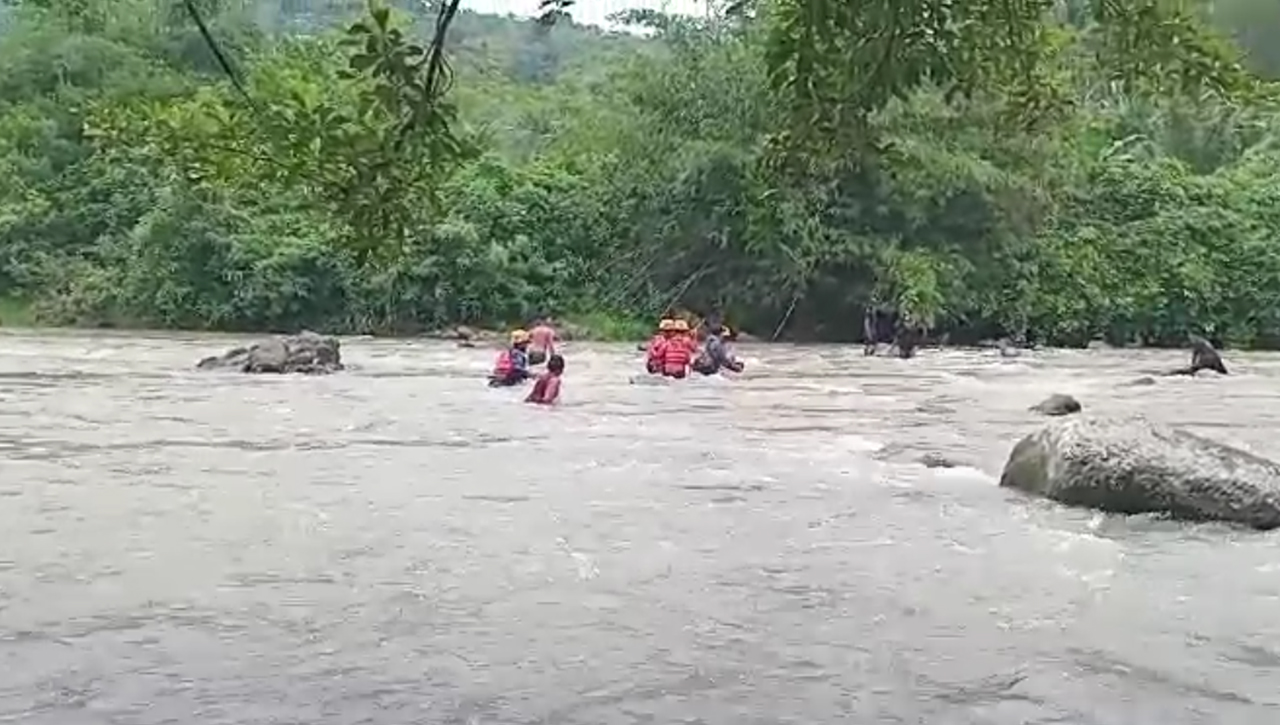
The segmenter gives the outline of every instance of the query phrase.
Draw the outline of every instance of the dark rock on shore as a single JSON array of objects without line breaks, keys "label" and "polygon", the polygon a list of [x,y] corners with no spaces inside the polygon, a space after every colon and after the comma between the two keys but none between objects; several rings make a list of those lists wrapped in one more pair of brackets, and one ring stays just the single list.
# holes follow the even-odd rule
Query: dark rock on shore
[{"label": "dark rock on shore", "polygon": [[1062,416],[1079,412],[1083,409],[1081,405],[1073,396],[1062,394],[1053,394],[1040,403],[1029,408],[1033,412],[1037,412],[1049,416]]},{"label": "dark rock on shore", "polygon": [[999,484],[1073,506],[1087,507],[1120,514],[1163,513],[1177,519],[1234,522],[1262,530],[1280,528],[1280,464],[1192,433],[1140,420],[1124,421],[1078,417],[1054,422],[1021,440],[1012,450]]},{"label": "dark rock on shore", "polygon": [[424,333],[425,337],[434,339],[456,341],[461,343],[496,342],[503,336],[498,332],[462,325],[457,325],[451,327],[443,328]]},{"label": "dark rock on shore", "polygon": [[1001,357],[1010,358],[1020,357],[1022,350],[1026,348],[1026,344],[1020,344],[1008,338],[1000,338],[996,339],[988,339],[980,340],[976,346],[981,349],[996,349]]},{"label": "dark rock on shore", "polygon": [[335,338],[308,331],[304,331],[296,335],[282,336],[255,343],[247,347],[235,348],[221,355],[204,358],[196,366],[198,370],[224,370],[251,373],[283,373],[326,374],[344,369],[340,355],[340,342]]}]

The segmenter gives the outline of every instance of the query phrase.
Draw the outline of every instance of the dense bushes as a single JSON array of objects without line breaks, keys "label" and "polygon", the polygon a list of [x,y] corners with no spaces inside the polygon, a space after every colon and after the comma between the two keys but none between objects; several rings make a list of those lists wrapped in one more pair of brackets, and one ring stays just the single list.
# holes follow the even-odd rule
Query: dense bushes
[{"label": "dense bushes", "polygon": [[[323,329],[352,332],[410,332],[454,322],[509,323],[544,311],[591,316],[604,329],[633,331],[610,320],[647,319],[669,305],[723,306],[736,321],[768,336],[855,340],[865,304],[888,301],[957,342],[1013,333],[1046,343],[1081,344],[1100,335],[1118,343],[1176,344],[1194,330],[1240,345],[1280,346],[1280,152],[1273,145],[1278,119],[1255,91],[1247,105],[1214,94],[1125,95],[1079,53],[1062,52],[1053,62],[1055,88],[1074,102],[1054,105],[1028,123],[1019,99],[988,88],[949,102],[937,88],[918,84],[885,94],[856,124],[804,149],[802,167],[784,164],[796,112],[770,72],[776,20],[727,17],[708,23],[646,15],[653,38],[614,37],[563,22],[551,31],[517,21],[462,14],[454,28],[458,64],[454,86],[441,96],[392,18],[367,17],[359,30],[319,33],[311,16],[272,16],[266,27],[309,30],[305,37],[267,37],[245,23],[265,7],[222,5],[218,34],[235,52],[249,98],[227,81],[182,16],[159,2],[104,4],[90,22],[28,6],[11,11],[0,54],[0,300],[22,297],[44,322],[241,330]],[[1070,50],[1092,36],[1063,27],[1043,41]]]}]

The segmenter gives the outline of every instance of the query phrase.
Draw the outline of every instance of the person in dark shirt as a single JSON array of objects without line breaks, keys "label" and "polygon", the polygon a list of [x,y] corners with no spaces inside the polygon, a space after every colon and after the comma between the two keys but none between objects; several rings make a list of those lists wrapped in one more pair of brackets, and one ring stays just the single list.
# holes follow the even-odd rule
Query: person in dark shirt
[{"label": "person in dark shirt", "polygon": [[744,369],[744,365],[736,359],[726,340],[731,334],[729,328],[722,326],[709,330],[706,342],[702,350],[693,364],[693,369],[703,375],[711,375],[724,370],[740,372]]}]

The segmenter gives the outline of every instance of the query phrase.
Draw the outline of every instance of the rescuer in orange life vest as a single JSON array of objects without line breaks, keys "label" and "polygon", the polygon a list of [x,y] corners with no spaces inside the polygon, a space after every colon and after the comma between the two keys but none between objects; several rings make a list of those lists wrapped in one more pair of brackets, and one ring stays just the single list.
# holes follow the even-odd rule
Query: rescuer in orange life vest
[{"label": "rescuer in orange life vest", "polygon": [[659,322],[658,331],[649,341],[646,353],[646,370],[651,374],[662,374],[663,349],[672,338],[674,327],[674,319],[664,317]]},{"label": "rescuer in orange life vest", "polygon": [[690,328],[686,320],[678,319],[672,323],[671,337],[661,348],[662,374],[667,377],[681,379],[687,376],[693,353],[693,346],[690,342]]},{"label": "rescuer in orange life vest", "polygon": [[530,334],[522,329],[511,332],[511,345],[499,355],[489,379],[489,387],[504,387],[517,385],[523,383],[530,377],[529,364],[527,352],[530,342]]}]

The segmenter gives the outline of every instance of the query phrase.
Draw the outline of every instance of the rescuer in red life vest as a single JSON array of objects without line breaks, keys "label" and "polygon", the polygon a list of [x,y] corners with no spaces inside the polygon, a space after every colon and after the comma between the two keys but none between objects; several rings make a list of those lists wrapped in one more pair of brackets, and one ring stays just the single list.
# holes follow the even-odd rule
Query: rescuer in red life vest
[{"label": "rescuer in red life vest", "polygon": [[511,333],[511,345],[499,355],[489,379],[489,387],[504,387],[517,385],[526,381],[530,376],[527,350],[530,343],[530,335],[524,330],[516,330]]},{"label": "rescuer in red life vest", "polygon": [[662,374],[667,377],[681,379],[687,376],[692,357],[692,347],[689,342],[689,326],[686,320],[678,319],[672,323],[671,337],[662,347]]},{"label": "rescuer in red life vest", "polygon": [[674,320],[665,317],[659,321],[658,331],[651,339],[648,345],[646,356],[646,370],[651,374],[661,374],[663,349],[670,340],[673,333]]}]

